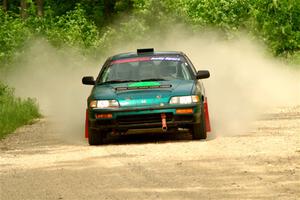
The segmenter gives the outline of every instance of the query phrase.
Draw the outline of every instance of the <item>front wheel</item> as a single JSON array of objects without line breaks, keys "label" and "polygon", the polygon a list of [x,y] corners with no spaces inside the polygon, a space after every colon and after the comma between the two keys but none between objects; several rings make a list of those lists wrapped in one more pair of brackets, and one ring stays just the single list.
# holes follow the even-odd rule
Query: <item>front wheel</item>
[{"label": "front wheel", "polygon": [[94,130],[93,130],[89,128],[89,130],[88,141],[90,145],[100,145],[104,143],[104,134],[98,131]]},{"label": "front wheel", "polygon": [[197,140],[206,139],[207,137],[207,133],[205,124],[206,124],[205,122],[204,109],[202,105],[201,114],[201,120],[199,124],[194,124],[192,127],[192,134],[193,140]]}]

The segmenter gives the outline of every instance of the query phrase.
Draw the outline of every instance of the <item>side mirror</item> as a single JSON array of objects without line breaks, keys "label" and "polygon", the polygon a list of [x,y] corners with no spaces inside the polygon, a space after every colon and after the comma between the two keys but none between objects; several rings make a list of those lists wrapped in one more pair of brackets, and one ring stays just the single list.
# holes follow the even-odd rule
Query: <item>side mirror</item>
[{"label": "side mirror", "polygon": [[196,78],[199,79],[205,79],[210,77],[210,74],[208,70],[199,70],[196,75]]},{"label": "side mirror", "polygon": [[86,85],[95,85],[95,82],[94,77],[90,76],[86,76],[82,78],[82,83]]}]

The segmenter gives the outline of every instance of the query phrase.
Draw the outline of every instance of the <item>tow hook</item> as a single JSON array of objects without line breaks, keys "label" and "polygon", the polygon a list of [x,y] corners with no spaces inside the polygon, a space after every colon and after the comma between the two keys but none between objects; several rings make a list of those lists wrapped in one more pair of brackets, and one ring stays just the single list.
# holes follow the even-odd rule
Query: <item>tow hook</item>
[{"label": "tow hook", "polygon": [[165,113],[163,113],[161,114],[162,124],[162,131],[166,132],[167,130],[166,116]]}]

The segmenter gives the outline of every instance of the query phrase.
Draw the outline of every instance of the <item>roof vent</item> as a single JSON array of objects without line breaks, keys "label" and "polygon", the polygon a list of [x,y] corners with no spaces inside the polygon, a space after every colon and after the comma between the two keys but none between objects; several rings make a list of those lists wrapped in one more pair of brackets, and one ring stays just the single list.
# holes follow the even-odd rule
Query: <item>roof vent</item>
[{"label": "roof vent", "polygon": [[154,48],[146,48],[144,49],[137,49],[137,54],[151,53],[155,52],[154,51]]}]

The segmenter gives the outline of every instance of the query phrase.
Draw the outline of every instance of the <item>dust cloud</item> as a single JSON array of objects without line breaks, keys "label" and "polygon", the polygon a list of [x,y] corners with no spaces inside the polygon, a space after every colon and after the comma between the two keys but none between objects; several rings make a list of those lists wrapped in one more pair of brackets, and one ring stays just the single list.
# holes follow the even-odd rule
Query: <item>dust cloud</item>
[{"label": "dust cloud", "polygon": [[241,37],[234,40],[227,41],[210,32],[199,37],[185,37],[181,40],[177,38],[177,42],[166,42],[172,44],[172,49],[183,51],[188,55],[197,69],[208,69],[211,74],[211,78],[203,80],[208,98],[209,108],[211,118],[212,128],[215,133],[219,135],[225,135],[242,134],[246,133],[251,126],[253,121],[260,118],[261,114],[267,113],[275,107],[300,105],[300,72],[266,54],[265,48],[245,37]]},{"label": "dust cloud", "polygon": [[[241,38],[234,40],[226,41],[213,34],[190,35],[182,34],[170,34],[168,38],[163,40],[155,39],[141,43],[134,43],[118,45],[112,52],[117,53],[133,51],[137,48],[148,47],[153,47],[157,50],[168,50],[185,52],[190,58],[197,69],[206,69],[210,71],[211,77],[203,81],[206,88],[213,132],[219,135],[236,134],[246,132],[249,125],[263,113],[272,107],[294,105],[300,104],[300,75],[298,71],[279,62],[266,54],[264,48],[249,39]],[[104,60],[93,60],[77,53],[71,49],[65,49],[62,53],[43,40],[38,40],[30,45],[22,61],[17,63],[6,79],[8,84],[16,88],[16,93],[23,97],[33,97],[37,98],[42,114],[50,120],[58,133],[68,139],[72,138],[76,141],[83,141],[86,99],[92,87],[81,85],[81,78],[85,75],[97,75]]]},{"label": "dust cloud", "polygon": [[39,39],[31,42],[31,46],[27,48],[25,55],[13,65],[6,78],[4,78],[9,85],[15,88],[15,91],[18,96],[36,98],[43,116],[49,120],[55,133],[63,139],[71,142],[78,141],[83,138],[86,102],[87,97],[89,94],[91,87],[81,85],[81,78],[85,75],[97,75],[102,61],[97,61],[90,59],[82,55],[73,49],[67,48],[59,51],[43,39]]},{"label": "dust cloud", "polygon": [[300,73],[290,66],[287,66],[271,57],[267,55],[263,47],[248,39],[244,38],[229,41],[225,41],[217,37],[208,36],[201,38],[191,38],[187,39],[181,44],[174,48],[183,51],[190,57],[197,69],[207,69],[211,72],[211,77],[203,81],[206,87],[213,130],[219,135],[223,135],[242,134],[247,132],[254,120],[260,118],[261,114],[267,113],[275,107],[300,105]]},{"label": "dust cloud", "polygon": [[270,112],[276,107],[280,107],[300,105],[300,71],[292,67],[287,65],[268,54],[265,47],[241,33],[240,36],[230,40],[224,40],[219,32],[214,30],[205,32],[200,34],[191,34],[187,27],[178,25],[176,31],[172,30],[166,39],[155,38],[150,41],[145,41],[138,45],[133,43],[119,45],[124,48],[123,52],[129,51],[133,51],[138,47],[153,47],[157,50],[166,51],[182,51],[190,58],[194,65],[199,70],[209,70],[211,74],[211,78],[203,80],[208,98],[209,108],[213,132],[218,135],[226,135],[247,134],[254,121],[260,118],[262,114]]}]

